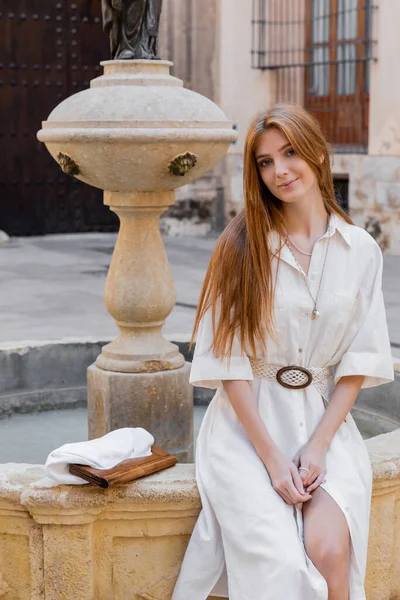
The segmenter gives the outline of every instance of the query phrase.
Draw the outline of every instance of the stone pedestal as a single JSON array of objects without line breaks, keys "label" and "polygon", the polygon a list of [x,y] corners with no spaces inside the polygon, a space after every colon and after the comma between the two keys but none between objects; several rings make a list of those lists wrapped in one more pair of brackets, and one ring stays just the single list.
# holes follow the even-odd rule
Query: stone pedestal
[{"label": "stone pedestal", "polygon": [[189,368],[177,347],[162,336],[161,329],[175,304],[175,287],[159,228],[159,216],[174,200],[174,192],[105,192],[104,202],[120,217],[120,228],[107,278],[105,292],[105,305],[121,331],[115,340],[103,347],[102,352],[88,372],[89,439],[98,437],[118,428],[141,426],[154,434],[156,445],[175,454],[181,460],[187,462],[193,460],[193,388],[188,384]]},{"label": "stone pedestal", "polygon": [[192,462],[193,456],[193,388],[188,382],[190,366],[187,362],[179,369],[152,373],[120,373],[105,371],[92,364],[88,371],[89,438],[98,437],[118,428],[129,426],[141,426],[153,433],[156,445],[176,455],[181,462]]},{"label": "stone pedestal", "polygon": [[104,201],[120,218],[120,228],[106,282],[105,293],[105,301],[106,307],[121,331],[116,339],[104,347],[96,362],[97,367],[106,371],[132,373],[166,371],[183,367],[184,359],[177,347],[162,336],[161,329],[175,304],[175,287],[159,228],[159,217],[175,200],[175,192],[139,192],[133,193],[105,192]]}]

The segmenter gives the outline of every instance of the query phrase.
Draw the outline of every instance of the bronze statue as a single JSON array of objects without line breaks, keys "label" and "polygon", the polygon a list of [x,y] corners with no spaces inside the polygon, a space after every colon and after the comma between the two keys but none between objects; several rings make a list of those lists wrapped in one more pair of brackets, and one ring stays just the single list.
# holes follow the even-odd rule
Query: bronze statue
[{"label": "bronze statue", "polygon": [[109,36],[112,59],[158,59],[157,52],[158,31],[162,5],[162,0],[102,0],[103,29]]}]

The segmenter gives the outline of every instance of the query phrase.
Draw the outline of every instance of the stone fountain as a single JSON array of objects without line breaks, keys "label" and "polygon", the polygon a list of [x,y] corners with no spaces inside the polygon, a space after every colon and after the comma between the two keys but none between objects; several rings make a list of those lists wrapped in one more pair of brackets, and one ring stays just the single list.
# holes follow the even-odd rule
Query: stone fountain
[{"label": "stone fountain", "polygon": [[175,189],[195,180],[211,169],[223,157],[236,134],[221,109],[208,99],[183,87],[182,81],[170,75],[171,63],[165,60],[112,60],[103,62],[104,74],[91,82],[90,88],[68,98],[54,109],[37,135],[64,171],[88,184],[104,190],[104,202],[120,218],[120,228],[106,283],[105,304],[120,330],[116,339],[102,349],[102,353],[88,370],[89,438],[98,437],[112,430],[126,426],[143,426],[155,435],[156,443],[185,461],[192,459],[193,398],[192,389],[188,382],[189,367],[177,347],[162,336],[161,328],[175,305],[175,288],[159,229],[159,217],[175,200]]}]

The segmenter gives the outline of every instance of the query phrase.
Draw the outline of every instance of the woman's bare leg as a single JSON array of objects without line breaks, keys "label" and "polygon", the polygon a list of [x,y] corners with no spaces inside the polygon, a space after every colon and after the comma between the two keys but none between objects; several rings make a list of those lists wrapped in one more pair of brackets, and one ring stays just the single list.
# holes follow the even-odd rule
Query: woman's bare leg
[{"label": "woman's bare leg", "polygon": [[306,552],[316,567],[326,580],[329,592],[328,600],[349,600],[350,535],[346,519],[342,511],[329,494],[320,487],[312,493],[312,499],[303,505],[304,532]]}]

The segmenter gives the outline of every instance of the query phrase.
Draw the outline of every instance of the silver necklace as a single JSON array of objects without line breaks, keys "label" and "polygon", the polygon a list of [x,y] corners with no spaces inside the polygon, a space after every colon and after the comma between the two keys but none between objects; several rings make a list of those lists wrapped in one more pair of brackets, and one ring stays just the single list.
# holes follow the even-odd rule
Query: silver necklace
[{"label": "silver necklace", "polygon": [[[321,287],[326,262],[330,243],[331,236],[329,236],[328,241],[327,248],[325,254],[320,280],[318,289],[317,294],[315,300],[309,287],[307,279],[302,268],[298,262],[294,254],[287,243],[288,235],[285,242],[287,247],[292,255],[299,269],[304,281],[310,296],[313,302],[314,306],[311,316],[312,320],[317,319],[320,315],[320,314],[317,308],[317,304]],[[328,231],[329,224],[327,229]]]},{"label": "silver necklace", "polygon": [[309,252],[302,251],[294,242],[289,235],[285,232],[287,237],[291,243],[296,249],[298,252],[304,255],[308,256],[312,256],[312,252],[309,253]]},{"label": "silver necklace", "polygon": [[[291,243],[296,250],[303,255],[310,256],[312,256],[312,250],[309,254],[309,252],[302,251],[294,242],[285,229],[283,229],[284,233],[285,233],[286,237]],[[329,228],[329,215],[328,217],[327,228],[325,234],[328,232]]]}]

